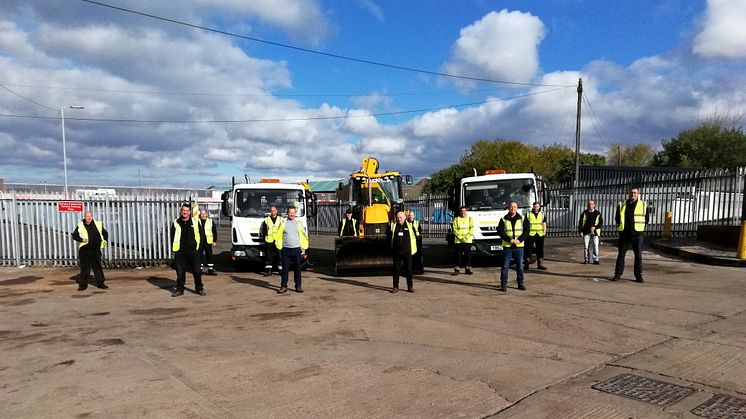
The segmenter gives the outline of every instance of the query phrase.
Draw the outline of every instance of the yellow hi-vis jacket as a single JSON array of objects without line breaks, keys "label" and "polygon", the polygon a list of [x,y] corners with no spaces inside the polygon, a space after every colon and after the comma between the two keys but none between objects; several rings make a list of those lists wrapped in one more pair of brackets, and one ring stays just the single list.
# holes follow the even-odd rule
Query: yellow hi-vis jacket
[{"label": "yellow hi-vis jacket", "polygon": [[[172,222],[175,230],[172,246],[172,251],[177,253],[180,249],[181,227],[178,222],[178,217]],[[199,219],[193,216],[192,221],[192,225],[193,231],[197,246],[197,249],[199,249],[200,243],[201,241],[199,229]]]},{"label": "yellow hi-vis jacket", "polygon": [[538,234],[542,238],[545,234],[543,223],[544,223],[544,215],[542,210],[538,214],[534,214],[532,210],[527,213],[527,217],[530,224],[530,228],[529,235],[533,236]]},{"label": "yellow hi-vis jacket", "polygon": [[[514,223],[509,219],[510,215],[506,214],[503,218],[504,225],[506,234],[512,239],[516,239],[520,237],[523,233],[523,219],[521,218],[517,219]],[[503,246],[509,248],[513,245],[508,241],[503,240]],[[522,241],[514,246],[518,247],[524,247],[526,243]]]},{"label": "yellow hi-vis jacket", "polygon": [[213,244],[214,240],[213,233],[213,223],[212,219],[208,217],[209,218],[205,219],[204,228],[206,239],[207,244]]},{"label": "yellow hi-vis jacket", "polygon": [[[346,217],[341,220],[341,228],[339,234],[340,237],[342,237],[344,231],[346,226],[347,221]],[[358,235],[357,228],[357,220],[353,218],[351,218],[352,226],[353,226],[353,230],[356,236]]]},{"label": "yellow hi-vis jacket", "polygon": [[[78,233],[83,241],[79,243],[79,248],[87,244],[89,239],[87,230],[86,230],[84,222],[80,221],[77,225]],[[106,244],[106,240],[104,240],[103,233],[103,227],[101,221],[92,220],[97,229],[101,237],[101,242],[100,249],[104,249]]]},{"label": "yellow hi-vis jacket", "polygon": [[[304,229],[302,224],[296,219],[299,236],[300,246],[302,250],[308,249],[309,245],[308,235]],[[285,220],[277,229],[277,234],[275,235],[274,242],[277,249],[282,249],[283,239],[283,235],[286,224],[288,220]]]},{"label": "yellow hi-vis jacket", "polygon": [[278,214],[276,218],[276,222],[273,222],[271,216],[265,217],[264,222],[266,226],[267,232],[264,238],[266,243],[270,243],[274,242],[277,232],[280,227],[280,225],[284,222],[284,218]]},{"label": "yellow hi-vis jacket", "polygon": [[[405,225],[408,225],[410,246],[410,254],[413,255],[417,253],[417,245],[413,225],[409,221],[405,221]],[[395,237],[394,235],[396,230],[397,222],[392,222],[390,225],[392,240],[392,247]]]},{"label": "yellow hi-vis jacket", "polygon": [[472,243],[473,239],[474,229],[474,222],[473,218],[469,217],[462,217],[460,216],[455,218],[452,222],[452,226],[453,232],[455,236],[455,244],[464,243]]},{"label": "yellow hi-vis jacket", "polygon": [[[637,232],[644,232],[645,228],[645,221],[647,213],[647,203],[639,199],[634,211],[634,230]],[[621,221],[618,226],[618,231],[620,232],[624,231],[625,215],[626,205],[627,201],[623,201],[619,206],[620,219]]]}]

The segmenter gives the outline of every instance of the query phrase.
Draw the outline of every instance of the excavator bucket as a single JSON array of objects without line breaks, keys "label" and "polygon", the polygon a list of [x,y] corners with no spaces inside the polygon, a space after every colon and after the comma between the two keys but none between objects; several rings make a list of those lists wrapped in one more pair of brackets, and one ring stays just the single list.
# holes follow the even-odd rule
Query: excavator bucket
[{"label": "excavator bucket", "polygon": [[390,246],[385,237],[339,237],[335,239],[335,275],[354,274],[378,272],[390,272],[393,268],[393,262],[391,254]]}]

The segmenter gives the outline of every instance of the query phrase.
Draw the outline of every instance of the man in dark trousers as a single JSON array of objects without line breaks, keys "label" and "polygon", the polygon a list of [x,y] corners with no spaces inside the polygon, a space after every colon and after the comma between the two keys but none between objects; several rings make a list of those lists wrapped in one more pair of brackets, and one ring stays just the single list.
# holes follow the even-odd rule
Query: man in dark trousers
[{"label": "man in dark trousers", "polygon": [[503,262],[500,279],[501,284],[499,290],[503,292],[507,291],[508,274],[511,260],[515,260],[518,288],[520,290],[525,290],[523,265],[524,257],[524,243],[530,230],[530,225],[527,218],[523,218],[517,211],[518,203],[514,201],[509,203],[509,212],[500,221],[498,228],[498,234],[502,238],[503,252]]},{"label": "man in dark trousers", "polygon": [[579,236],[583,238],[584,242],[584,264],[592,263],[596,265],[600,264],[599,243],[600,239],[601,229],[603,222],[601,214],[596,208],[595,200],[590,199],[587,203],[587,209],[583,211],[580,217],[578,226]]},{"label": "man in dark trousers", "polygon": [[531,255],[535,248],[537,259],[537,269],[544,270],[548,269],[543,265],[544,253],[544,240],[546,232],[546,223],[543,211],[541,211],[541,205],[538,201],[533,203],[532,210],[525,215],[530,226],[530,230],[526,239],[524,250],[524,254],[525,262],[524,266],[525,270],[529,270]]},{"label": "man in dark trousers", "polygon": [[278,210],[276,206],[272,205],[270,208],[270,215],[265,218],[262,227],[262,232],[266,245],[266,259],[264,276],[271,276],[273,267],[277,266],[277,270],[282,271],[282,265],[280,259],[280,250],[277,249],[275,245],[275,240],[277,232],[284,221],[283,217],[278,215]]},{"label": "man in dark trousers", "polygon": [[109,288],[105,283],[105,279],[101,263],[101,252],[104,248],[108,239],[108,233],[103,227],[102,222],[93,220],[92,211],[86,211],[83,219],[77,224],[72,236],[75,241],[79,242],[79,260],[81,273],[77,281],[78,285],[78,291],[84,291],[87,287],[91,270],[93,271],[96,281],[97,288],[105,289]]},{"label": "man in dark trousers", "polygon": [[304,253],[309,247],[308,235],[303,225],[296,218],[296,207],[290,206],[287,210],[287,220],[279,225],[274,242],[277,249],[281,251],[282,257],[281,283],[278,292],[281,294],[287,292],[287,288],[289,277],[289,272],[291,268],[293,269],[295,290],[298,293],[303,293],[301,268]]},{"label": "man in dark trousers", "polygon": [[200,250],[201,262],[202,267],[206,266],[208,270],[207,275],[215,275],[213,260],[213,247],[215,247],[217,243],[217,227],[211,218],[209,218],[207,211],[203,209],[200,212],[199,222],[201,246]]},{"label": "man in dark trousers", "polygon": [[451,223],[452,231],[454,235],[454,241],[457,251],[458,264],[454,267],[454,271],[451,275],[455,276],[459,274],[461,268],[465,268],[466,275],[472,275],[471,266],[471,248],[473,240],[474,230],[474,222],[473,218],[468,216],[467,207],[462,205],[459,210],[459,216],[454,218]]},{"label": "man in dark trousers", "polygon": [[644,281],[642,274],[643,269],[642,262],[642,251],[645,226],[649,222],[648,203],[639,199],[639,189],[635,187],[629,188],[629,199],[619,204],[616,211],[615,219],[619,233],[618,250],[618,256],[616,262],[615,271],[612,281],[618,281],[623,273],[625,265],[625,256],[631,246],[634,254],[634,273],[637,283],[643,283]]},{"label": "man in dark trousers", "polygon": [[339,237],[354,237],[358,235],[357,230],[357,221],[352,216],[352,209],[348,208],[345,212],[345,217],[340,220],[338,227],[338,233]]},{"label": "man in dark trousers", "polygon": [[186,279],[186,271],[188,267],[191,267],[194,280],[196,293],[203,296],[206,295],[201,278],[200,258],[199,251],[201,240],[199,228],[199,219],[191,217],[191,208],[189,204],[183,204],[180,209],[180,217],[173,220],[170,230],[170,235],[172,239],[172,250],[174,253],[177,277],[177,286],[171,297],[183,296],[184,292]]},{"label": "man in dark trousers", "polygon": [[388,233],[391,241],[391,245],[393,261],[393,284],[391,292],[396,294],[399,290],[399,281],[401,270],[401,265],[404,264],[404,272],[406,279],[408,292],[414,293],[412,270],[412,255],[416,253],[416,239],[414,231],[411,224],[407,220],[403,210],[399,210],[396,214],[396,221],[391,223]]},{"label": "man in dark trousers", "polygon": [[424,274],[424,261],[422,249],[422,229],[419,221],[415,219],[415,215],[413,211],[410,210],[407,216],[408,221],[412,227],[415,234],[416,239],[417,251],[412,257],[412,267],[413,273],[420,275]]}]

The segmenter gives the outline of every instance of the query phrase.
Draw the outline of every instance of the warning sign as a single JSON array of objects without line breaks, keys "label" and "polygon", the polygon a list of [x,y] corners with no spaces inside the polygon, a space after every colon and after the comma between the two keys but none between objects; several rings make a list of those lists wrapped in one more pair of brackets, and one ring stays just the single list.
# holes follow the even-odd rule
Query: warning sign
[{"label": "warning sign", "polygon": [[81,201],[58,201],[58,212],[83,212],[84,208],[84,203]]}]

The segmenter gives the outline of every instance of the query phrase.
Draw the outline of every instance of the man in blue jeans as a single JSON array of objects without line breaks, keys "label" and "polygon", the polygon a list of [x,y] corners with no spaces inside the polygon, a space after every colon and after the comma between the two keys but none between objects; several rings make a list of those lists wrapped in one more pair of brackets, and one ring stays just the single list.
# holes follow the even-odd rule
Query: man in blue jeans
[{"label": "man in blue jeans", "polygon": [[509,203],[509,212],[500,221],[498,228],[498,234],[502,238],[503,252],[503,264],[500,279],[501,284],[499,290],[503,292],[507,291],[508,274],[511,261],[515,261],[517,276],[518,290],[525,290],[523,265],[524,257],[524,243],[530,231],[530,225],[527,218],[522,217],[517,211],[518,205],[515,201]]},{"label": "man in blue jeans", "polygon": [[309,248],[308,236],[302,224],[296,218],[296,209],[293,205],[287,208],[288,219],[278,227],[275,239],[274,241],[277,249],[281,250],[282,256],[281,286],[277,293],[281,294],[287,292],[288,277],[290,268],[293,267],[295,291],[299,293],[303,292],[301,281],[301,274],[302,254]]}]

